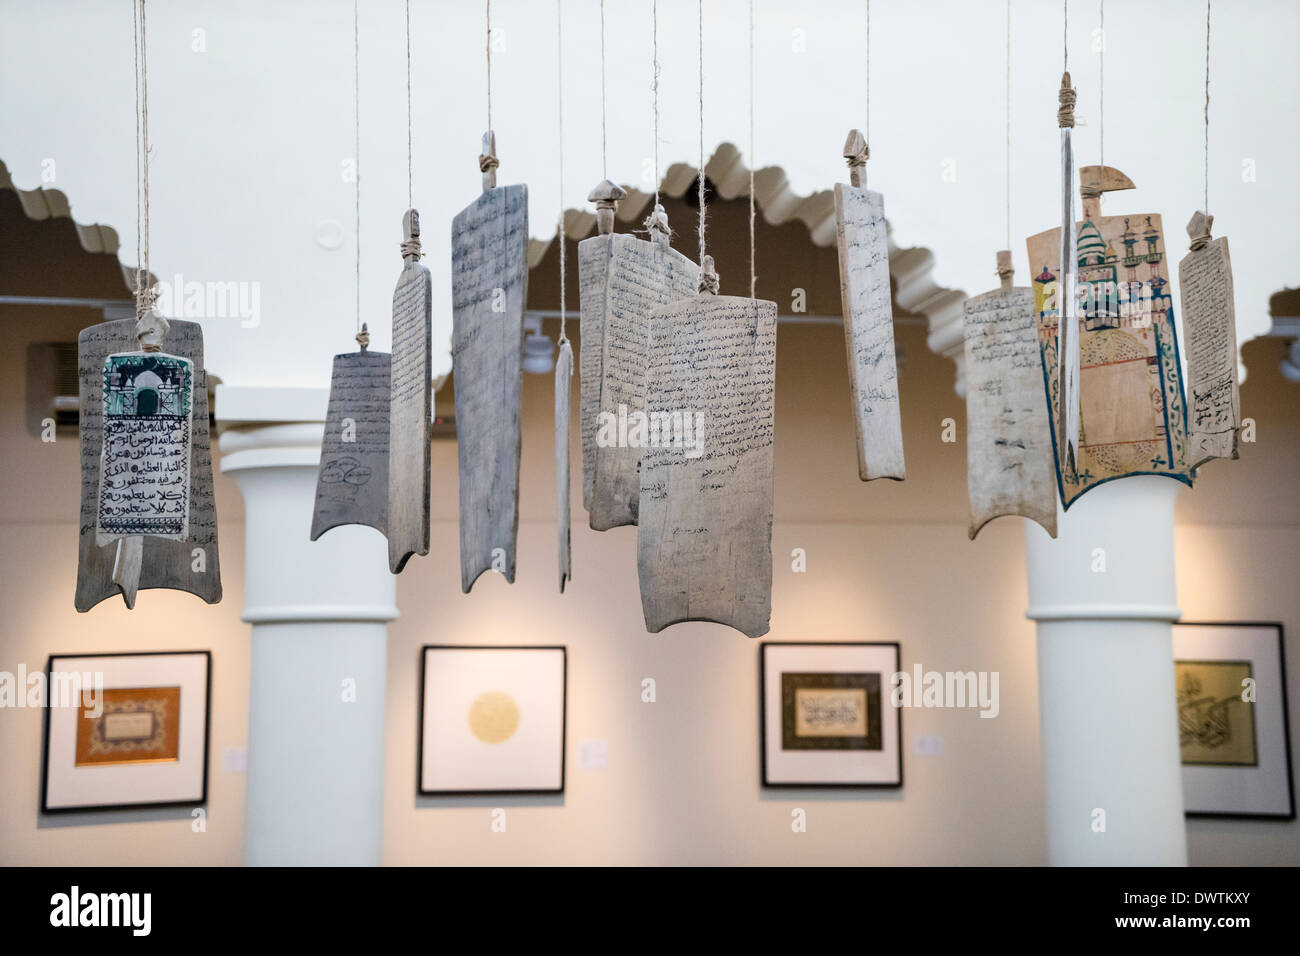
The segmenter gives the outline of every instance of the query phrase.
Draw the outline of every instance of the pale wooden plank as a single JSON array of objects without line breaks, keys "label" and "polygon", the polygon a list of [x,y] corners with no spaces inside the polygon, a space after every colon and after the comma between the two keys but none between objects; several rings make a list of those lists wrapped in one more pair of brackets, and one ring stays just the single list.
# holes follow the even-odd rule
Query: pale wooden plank
[{"label": "pale wooden plank", "polygon": [[1011,286],[1010,252],[998,252],[999,272],[1003,277],[1002,288],[965,300],[964,313],[968,488],[971,517],[968,535],[972,540],[986,523],[1002,515],[1020,515],[1038,522],[1054,538],[1057,530],[1056,490],[1047,406],[1043,389],[1033,289]]},{"label": "pale wooden plank", "polygon": [[600,386],[594,480],[589,511],[590,527],[601,531],[620,526],[636,524],[638,519],[642,449],[638,440],[638,427],[644,433],[646,381],[651,316],[654,309],[691,296],[698,287],[700,270],[694,262],[669,246],[667,233],[656,232],[652,242],[627,234],[613,235],[608,263]]},{"label": "pale wooden plank", "polygon": [[[513,583],[515,577],[519,487],[521,356],[527,276],[527,186],[515,185],[489,188],[452,220],[453,361],[457,426],[462,590],[467,593],[481,573],[494,568]],[[487,136],[484,155],[491,155]],[[490,172],[484,171],[486,187]]]},{"label": "pale wooden plank", "polygon": [[[1106,480],[1140,474],[1162,475],[1190,484],[1184,391],[1167,272],[1167,256],[1159,214],[1099,216],[1096,188],[1084,187],[1084,220],[1076,225],[1079,284],[1080,413],[1078,457],[1072,466],[1063,452],[1062,381],[1057,349],[1061,229],[1055,228],[1027,238],[1038,324],[1038,337],[1062,503],[1066,509],[1083,493]],[[1091,167],[1080,169],[1081,183],[1096,178]]]},{"label": "pale wooden plank", "polygon": [[360,351],[336,355],[334,359],[310,538],[314,541],[330,529],[347,524],[366,525],[386,534],[388,529],[389,467],[390,354],[371,352],[364,346]]},{"label": "pale wooden plank", "polygon": [[834,190],[844,329],[857,438],[859,473],[862,481],[884,478],[903,480],[905,475],[888,257],[887,229],[882,194],[865,189],[862,171],[866,156],[866,144],[859,131],[851,131],[844,152],[850,162],[851,184],[836,183]]},{"label": "pale wooden plank", "polygon": [[570,398],[573,370],[573,355],[570,343],[566,337],[560,344],[556,363],[554,384],[555,448],[557,467],[557,532],[559,587],[560,594],[564,592],[566,581],[572,578],[571,557],[570,471]]},{"label": "pale wooden plank", "polygon": [[1186,228],[1192,241],[1191,250],[1179,263],[1180,295],[1186,340],[1190,403],[1189,414],[1189,466],[1194,470],[1214,458],[1233,459],[1239,458],[1240,402],[1237,369],[1237,350],[1233,280],[1227,237],[1210,239],[1213,217],[1198,210]]},{"label": "pale wooden plank", "polygon": [[394,294],[392,310],[391,405],[389,414],[387,531],[390,571],[399,573],[413,554],[428,554],[430,541],[430,425],[432,417],[431,362],[431,274],[420,261],[419,213],[412,208],[404,214],[403,268]]},{"label": "pale wooden plank", "polygon": [[[142,540],[137,589],[166,588],[189,591],[209,603],[218,603],[222,594],[217,534],[217,518],[213,489],[206,376],[203,367],[202,327],[196,322],[172,320],[161,344],[167,353],[187,358],[192,364],[193,378],[188,522],[185,539],[168,539],[149,536]],[[113,579],[118,553],[116,542],[101,547],[96,541],[101,460],[103,445],[103,368],[107,355],[137,350],[136,319],[124,319],[91,326],[79,335],[80,439],[82,477],[77,582],[75,605],[78,611],[86,611],[104,599],[124,591]],[[129,568],[122,568],[119,577],[130,576]]]},{"label": "pale wooden plank", "polygon": [[[652,421],[670,422],[675,412],[684,426],[687,414],[703,416],[690,430],[660,425],[659,438],[643,450],[638,531],[638,568],[646,629],[652,633],[682,621],[703,620],[726,624],[753,638],[769,631],[772,571],[771,546],[775,360],[777,309],[772,301],[703,294],[655,309],[651,318],[650,366],[647,381],[647,408]],[[713,273],[707,256],[704,272]]]}]

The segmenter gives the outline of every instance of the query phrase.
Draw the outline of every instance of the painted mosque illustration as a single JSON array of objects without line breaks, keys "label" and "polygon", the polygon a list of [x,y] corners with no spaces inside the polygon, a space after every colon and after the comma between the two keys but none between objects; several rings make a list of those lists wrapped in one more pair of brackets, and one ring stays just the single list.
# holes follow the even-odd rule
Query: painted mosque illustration
[{"label": "painted mosque illustration", "polygon": [[[1161,270],[1164,254],[1160,247],[1160,234],[1147,215],[1143,231],[1133,229],[1131,217],[1124,217],[1124,230],[1117,239],[1125,251],[1121,258],[1112,245],[1105,240],[1097,223],[1089,218],[1079,225],[1077,243],[1080,310],[1087,331],[1115,328],[1148,329],[1155,320],[1168,318],[1171,306],[1171,289]],[[1058,310],[1054,307],[1057,278],[1044,263],[1041,273],[1034,277],[1035,302],[1042,320],[1052,320],[1044,324],[1054,329]],[[1146,275],[1139,274],[1145,264]]]},{"label": "painted mosque illustration", "polygon": [[183,407],[183,393],[185,389],[185,369],[182,365],[169,363],[152,356],[110,356],[105,371],[105,405],[107,414],[126,416],[181,416],[185,414]]}]

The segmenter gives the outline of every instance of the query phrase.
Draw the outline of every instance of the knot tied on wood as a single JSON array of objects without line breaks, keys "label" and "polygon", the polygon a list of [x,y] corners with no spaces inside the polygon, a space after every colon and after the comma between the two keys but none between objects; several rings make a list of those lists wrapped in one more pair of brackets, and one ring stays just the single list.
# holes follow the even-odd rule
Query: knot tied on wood
[{"label": "knot tied on wood", "polygon": [[1073,128],[1075,124],[1074,117],[1074,109],[1077,98],[1077,92],[1072,88],[1070,75],[1068,71],[1063,73],[1059,94],[1058,123],[1059,128]]},{"label": "knot tied on wood", "polygon": [[588,200],[596,205],[597,226],[599,235],[607,235],[613,233],[614,217],[618,202],[627,197],[626,191],[611,180],[604,179],[589,193]]},{"label": "knot tied on wood", "polygon": [[699,290],[700,294],[716,295],[720,288],[720,279],[715,270],[713,256],[705,255],[701,263],[701,269],[699,283]]},{"label": "knot tied on wood", "polygon": [[869,155],[869,148],[864,135],[857,129],[852,129],[849,133],[842,153],[850,170],[850,185],[861,188],[865,187],[865,165]]}]

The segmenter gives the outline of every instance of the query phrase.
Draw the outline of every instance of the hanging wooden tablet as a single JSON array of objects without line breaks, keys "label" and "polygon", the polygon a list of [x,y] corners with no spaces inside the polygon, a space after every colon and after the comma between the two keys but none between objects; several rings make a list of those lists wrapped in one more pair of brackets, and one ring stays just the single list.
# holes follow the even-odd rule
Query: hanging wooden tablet
[{"label": "hanging wooden tablet", "polygon": [[1021,515],[1039,523],[1052,537],[1056,536],[1056,494],[1047,407],[1044,395],[1033,289],[1012,286],[1013,271],[1010,251],[999,251],[997,257],[1001,288],[964,301],[968,489],[971,515],[969,535],[972,540],[987,522],[1002,515]]},{"label": "hanging wooden tablet", "polygon": [[588,201],[595,203],[598,234],[578,243],[579,268],[580,321],[582,342],[579,359],[580,381],[580,442],[582,459],[583,507],[590,511],[595,478],[595,454],[602,381],[603,345],[610,261],[613,251],[613,227],[617,203],[627,195],[624,189],[605,179],[588,195]]},{"label": "hanging wooden tablet", "polygon": [[701,294],[652,311],[646,401],[648,417],[658,426],[658,438],[643,449],[638,532],[638,565],[644,618],[650,633],[682,621],[703,620],[726,624],[753,638],[768,632],[771,607],[772,560],[771,553],[775,356],[778,311],[775,302],[715,294],[719,283],[708,255],[701,272]]},{"label": "hanging wooden tablet", "polygon": [[76,609],[83,612],[116,593],[122,594],[128,608],[133,608],[138,589],[167,588],[191,592],[211,604],[222,597],[208,425],[208,405],[201,325],[179,320],[169,322],[151,304],[139,317],[90,326],[79,335],[80,431],[82,485]]},{"label": "hanging wooden tablet", "polygon": [[[699,284],[699,266],[669,245],[670,233],[664,208],[658,205],[645,224],[651,237],[649,241],[627,234],[597,236],[590,252],[604,258],[603,296],[591,305],[603,330],[598,345],[601,353],[595,387],[599,390],[594,426],[593,483],[588,507],[590,527],[599,531],[637,523],[643,446],[651,439],[645,403],[650,317],[654,309],[692,296]],[[612,209],[601,225],[612,229]]]},{"label": "hanging wooden tablet", "polygon": [[573,370],[573,353],[568,337],[561,339],[555,369],[554,411],[555,415],[555,447],[557,466],[557,518],[559,585],[560,594],[564,592],[566,581],[571,578],[570,452],[570,395]]},{"label": "hanging wooden tablet", "polygon": [[1099,196],[1106,191],[1134,188],[1127,176],[1107,166],[1081,167],[1084,220],[1077,226],[1077,263],[1080,279],[1080,442],[1074,466],[1060,454],[1062,393],[1057,338],[1061,236],[1058,228],[1028,238],[1030,268],[1040,270],[1033,280],[1039,344],[1057,462],[1057,485],[1066,509],[1084,492],[1104,481],[1139,474],[1163,475],[1190,484],[1184,393],[1169,283],[1164,273],[1166,256],[1159,215],[1099,216]]},{"label": "hanging wooden tablet", "polygon": [[843,151],[850,168],[850,184],[837,183],[834,188],[843,316],[850,382],[853,393],[860,479],[866,481],[878,478],[905,479],[887,244],[887,226],[883,209],[883,195],[865,189],[865,163],[870,153],[861,131],[851,130]]},{"label": "hanging wooden tablet", "polygon": [[1190,405],[1189,412],[1189,467],[1195,469],[1213,458],[1235,459],[1239,457],[1240,402],[1237,375],[1237,353],[1233,281],[1227,238],[1210,239],[1213,217],[1198,210],[1186,227],[1191,240],[1191,250],[1179,263],[1180,295],[1187,346]]},{"label": "hanging wooden tablet", "polygon": [[432,417],[431,361],[431,274],[421,262],[419,211],[410,208],[403,216],[405,238],[401,247],[404,264],[394,295],[392,321],[391,393],[388,476],[388,538],[390,571],[399,573],[412,554],[428,554],[430,533],[430,429]]},{"label": "hanging wooden tablet", "polygon": [[370,336],[365,324],[357,337],[359,352],[339,354],[334,358],[311,532],[313,542],[330,529],[347,524],[365,525],[388,534],[390,403],[390,354],[369,351]]},{"label": "hanging wooden tablet", "polygon": [[1059,323],[1057,360],[1061,395],[1057,411],[1057,428],[1059,453],[1065,469],[1073,469],[1077,466],[1080,425],[1079,377],[1081,357],[1079,335],[1077,283],[1077,253],[1074,198],[1076,180],[1072,144],[1073,112],[1076,96],[1068,71],[1063,74],[1059,95],[1058,122],[1060,141],[1061,185],[1061,229],[1057,231],[1059,246],[1056,262],[1062,263],[1059,285],[1060,306],[1063,310],[1064,320]]},{"label": "hanging wooden tablet", "polygon": [[496,186],[494,134],[484,134],[480,168],[483,174],[483,194],[452,220],[453,359],[458,446],[461,566],[462,590],[467,593],[479,575],[490,568],[502,572],[511,583],[515,578],[519,480],[521,357],[527,276],[526,250],[528,237],[526,185]]}]

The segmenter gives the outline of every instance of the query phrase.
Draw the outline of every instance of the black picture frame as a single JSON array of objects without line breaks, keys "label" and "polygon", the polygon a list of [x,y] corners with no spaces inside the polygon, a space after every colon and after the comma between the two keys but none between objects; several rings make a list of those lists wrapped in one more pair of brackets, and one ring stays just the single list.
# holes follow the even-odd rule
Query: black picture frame
[{"label": "black picture frame", "polygon": [[[515,795],[555,795],[564,793],[566,782],[567,760],[567,645],[478,645],[456,644],[424,644],[419,651],[420,657],[417,722],[416,787],[417,797],[469,797]],[[562,662],[560,762],[560,778],[558,788],[523,789],[448,789],[428,790],[423,787],[423,765],[426,673],[429,650],[463,650],[560,651]]]},{"label": "black picture frame", "polygon": [[1180,620],[1174,623],[1179,626],[1212,627],[1243,627],[1272,628],[1276,630],[1283,729],[1283,739],[1286,764],[1286,778],[1289,809],[1288,813],[1251,813],[1216,811],[1185,811],[1185,818],[1203,818],[1290,821],[1296,819],[1296,806],[1292,757],[1292,746],[1286,668],[1284,625],[1276,621],[1210,621]]},{"label": "black picture frame", "polygon": [[[108,653],[70,653],[52,654],[48,657],[45,674],[47,700],[42,715],[42,739],[40,809],[41,815],[56,815],[113,811],[206,806],[208,798],[212,696],[212,655],[210,650],[174,650],[170,651],[144,651]],[[48,697],[51,688],[54,661],[65,659],[114,658],[157,656],[191,656],[202,655],[205,659],[203,756],[201,767],[201,794],[198,800],[159,801],[50,807],[48,803],[50,736],[50,709]]]},{"label": "black picture frame", "polygon": [[[901,644],[897,642],[839,641],[766,641],[759,644],[759,692],[758,696],[760,737],[760,783],[763,788],[781,789],[878,790],[901,789],[904,782],[903,737],[902,732],[903,708],[896,708],[898,721],[896,731],[898,778],[896,782],[867,783],[847,782],[770,782],[768,778],[767,743],[768,732],[765,703],[766,699],[767,651],[768,647],[892,647],[894,652],[894,673],[901,671]],[[889,689],[882,686],[882,704]]]}]

